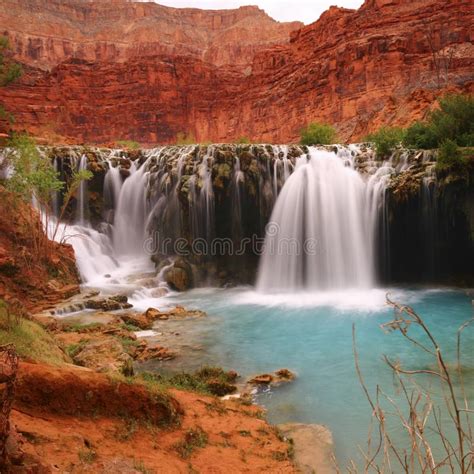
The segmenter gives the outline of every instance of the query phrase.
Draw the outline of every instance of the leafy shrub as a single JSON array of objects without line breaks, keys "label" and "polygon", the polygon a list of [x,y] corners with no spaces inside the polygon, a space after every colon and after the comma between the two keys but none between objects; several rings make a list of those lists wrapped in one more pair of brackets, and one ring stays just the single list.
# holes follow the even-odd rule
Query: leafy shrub
[{"label": "leafy shrub", "polygon": [[21,76],[22,72],[21,66],[11,60],[11,52],[9,43],[8,38],[4,36],[0,36],[0,86],[5,86],[14,81]]},{"label": "leafy shrub", "polygon": [[204,448],[208,443],[208,435],[199,427],[193,429],[189,429],[185,434],[184,439],[180,442],[176,443],[174,446],[179,455],[184,459],[188,459],[193,453],[197,448]]},{"label": "leafy shrub", "polygon": [[474,146],[474,96],[458,94],[456,95],[448,95],[440,100],[440,109],[431,113],[429,121],[433,129],[439,145],[448,140],[455,141],[458,145],[463,147]]},{"label": "leafy shrub", "polygon": [[404,138],[405,133],[403,129],[396,127],[381,127],[378,131],[371,134],[366,137],[366,141],[374,143],[377,155],[379,158],[388,157],[398,145],[400,145]]},{"label": "leafy shrub", "polygon": [[250,144],[251,142],[249,138],[245,136],[242,136],[238,138],[236,142],[238,144]]},{"label": "leafy shrub", "polygon": [[312,146],[313,145],[326,145],[335,143],[337,141],[337,137],[336,130],[331,125],[327,124],[318,123],[314,122],[316,123],[311,123],[305,128],[301,132],[301,139],[300,141],[302,145]]},{"label": "leafy shrub", "polygon": [[458,94],[443,97],[440,101],[440,108],[431,113],[427,122],[417,122],[408,128],[404,140],[404,145],[410,148],[415,148],[430,149],[439,147],[448,140],[455,142],[458,146],[467,147],[474,146],[474,96]]},{"label": "leafy shrub", "polygon": [[451,171],[463,173],[465,169],[466,165],[466,160],[460,152],[458,146],[454,140],[450,140],[448,139],[441,144],[440,148],[436,167],[438,171]]},{"label": "leafy shrub", "polygon": [[435,132],[433,128],[430,124],[423,122],[415,122],[406,130],[405,135],[403,141],[404,146],[408,148],[419,149],[430,149],[437,148],[438,142]]},{"label": "leafy shrub", "polygon": [[16,135],[10,140],[9,145],[12,150],[8,157],[9,162],[13,165],[15,172],[7,182],[7,189],[21,197],[27,202],[31,202],[33,194],[44,206],[49,200],[52,192],[60,191],[63,187],[63,183],[60,181],[58,173],[55,171],[51,161],[42,157],[36,146],[35,141],[26,135]]},{"label": "leafy shrub", "polygon": [[135,150],[139,149],[141,145],[138,142],[130,140],[118,140],[120,141],[116,141],[116,145],[122,148],[130,150]]}]

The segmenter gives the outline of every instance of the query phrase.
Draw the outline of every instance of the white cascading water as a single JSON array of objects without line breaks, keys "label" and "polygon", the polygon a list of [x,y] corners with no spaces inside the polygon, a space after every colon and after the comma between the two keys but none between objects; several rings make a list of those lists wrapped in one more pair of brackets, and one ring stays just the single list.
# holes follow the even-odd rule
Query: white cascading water
[{"label": "white cascading water", "polygon": [[144,165],[137,170],[135,161],[130,170],[131,174],[129,178],[124,182],[119,195],[116,209],[113,234],[113,243],[115,254],[123,256],[143,256],[144,252],[143,245],[146,234],[146,224],[148,216],[146,194],[148,178],[149,175]]},{"label": "white cascading water", "polygon": [[[79,224],[82,225],[86,224],[85,217],[85,210],[87,206],[87,181],[83,180],[79,187],[78,193],[77,214],[76,219]],[[88,163],[86,155],[82,155],[80,159],[78,167],[78,171],[87,170]]]},{"label": "white cascading water", "polygon": [[374,195],[379,195],[350,165],[350,161],[332,153],[311,148],[309,155],[299,158],[294,172],[285,183],[276,203],[267,231],[264,254],[261,259],[257,287],[260,292],[284,292],[372,288],[375,280],[375,269],[373,249],[375,237],[375,219],[374,204],[370,202]]},{"label": "white cascading water", "polygon": [[[266,161],[267,169],[261,169],[259,205],[263,207],[274,204],[270,232],[266,238],[266,250],[261,259],[257,287],[260,293],[338,290],[372,288],[375,282],[375,237],[383,206],[386,185],[394,168],[392,163],[369,163],[369,173],[359,173],[355,162],[360,153],[358,146],[338,147],[337,153],[310,148],[309,154],[289,159],[289,147],[273,146],[274,162]],[[76,225],[65,228],[59,238],[63,237],[74,246],[82,279],[87,285],[106,288],[131,282],[130,276],[152,272],[154,268],[148,249],[144,244],[149,228],[158,229],[163,236],[182,237],[180,185],[185,166],[193,166],[194,172],[189,179],[188,222],[193,238],[211,239],[214,234],[215,208],[212,175],[215,147],[210,147],[200,161],[192,156],[193,147],[164,147],[148,151],[145,162],[134,161],[131,165],[129,178],[122,180],[120,166],[113,166],[117,151],[103,158],[109,164],[104,183],[105,208],[111,211],[107,220],[95,231],[87,221],[87,187],[79,191]],[[242,213],[247,205],[244,187],[246,177],[236,156],[230,192],[232,203],[232,236],[238,240],[242,235]],[[87,162],[83,157],[77,161],[79,167],[85,167]],[[273,234],[276,223],[278,232]]]}]

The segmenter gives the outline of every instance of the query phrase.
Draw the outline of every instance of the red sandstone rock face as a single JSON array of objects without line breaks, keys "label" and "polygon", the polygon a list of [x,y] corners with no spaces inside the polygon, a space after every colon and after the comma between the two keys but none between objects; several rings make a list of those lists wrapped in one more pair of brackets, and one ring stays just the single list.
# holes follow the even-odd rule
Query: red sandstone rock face
[{"label": "red sandstone rock face", "polygon": [[[280,25],[255,8],[247,7],[232,11],[210,12],[171,9],[151,4],[137,4],[120,1],[102,3],[52,0],[3,0],[9,8],[0,7],[0,31],[5,30],[13,40],[18,58],[27,65],[27,72],[18,83],[0,91],[0,97],[15,116],[18,128],[25,128],[39,136],[76,142],[106,142],[127,138],[147,144],[174,142],[178,132],[190,133],[200,141],[232,141],[243,135],[257,141],[286,142],[297,140],[301,127],[314,120],[331,122],[338,127],[342,139],[354,140],[384,124],[406,125],[423,116],[439,95],[448,90],[473,91],[474,52],[473,37],[474,11],[471,0],[369,0],[357,11],[332,7],[316,23],[297,30],[294,24]],[[47,30],[55,20],[61,29],[51,39]],[[292,30],[290,42],[281,39]],[[41,46],[36,50],[30,46],[35,40]]]},{"label": "red sandstone rock face", "polygon": [[0,30],[5,30],[19,59],[26,64],[44,69],[50,68],[72,58],[89,61],[108,62],[119,62],[161,54],[176,55],[188,55],[220,66],[224,64],[246,66],[251,62],[255,53],[263,48],[289,42],[289,33],[302,27],[300,22],[278,23],[256,7],[244,7],[234,10],[221,10],[205,11],[197,9],[178,9],[162,6],[155,3],[135,3],[124,0],[3,0],[0,9]]}]

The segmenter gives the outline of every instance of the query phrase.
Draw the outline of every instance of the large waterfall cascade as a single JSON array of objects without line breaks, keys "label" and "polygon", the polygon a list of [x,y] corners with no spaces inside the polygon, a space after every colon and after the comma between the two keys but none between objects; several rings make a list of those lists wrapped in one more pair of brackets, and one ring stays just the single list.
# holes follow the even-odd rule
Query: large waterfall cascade
[{"label": "large waterfall cascade", "polygon": [[259,270],[258,287],[260,291],[281,291],[322,290],[358,287],[369,288],[375,284],[374,246],[377,200],[378,196],[354,169],[334,153],[312,149],[308,155],[298,159],[294,173],[289,177],[278,198],[268,226],[264,252]]},{"label": "large waterfall cascade", "polygon": [[[376,282],[376,236],[385,226],[384,203],[387,186],[392,176],[410,167],[407,153],[383,163],[375,160],[373,153],[366,149],[363,161],[361,147],[355,145],[334,147],[256,146],[254,161],[247,163],[245,154],[227,145],[227,156],[231,155],[230,172],[222,154],[222,144],[205,147],[194,146],[178,147],[172,146],[142,151],[140,158],[128,162],[126,174],[122,174],[124,156],[120,150],[96,150],[106,171],[103,184],[104,216],[107,226],[93,228],[87,221],[87,184],[82,185],[78,194],[75,224],[64,231],[75,248],[80,273],[86,284],[113,278],[113,273],[126,274],[123,261],[146,262],[146,271],[152,268],[149,245],[144,244],[153,231],[163,237],[211,240],[216,234],[216,217],[215,174],[224,171],[228,190],[230,227],[233,239],[240,239],[244,232],[244,216],[257,206],[261,215],[268,213],[262,229],[268,224],[263,255],[260,260],[257,287],[262,292],[292,292],[303,289],[310,291],[372,287]],[[78,168],[87,166],[85,154],[75,158]],[[162,256],[173,256],[169,247]],[[247,191],[253,187],[256,194],[249,196]],[[153,248],[155,254],[163,250]]]}]

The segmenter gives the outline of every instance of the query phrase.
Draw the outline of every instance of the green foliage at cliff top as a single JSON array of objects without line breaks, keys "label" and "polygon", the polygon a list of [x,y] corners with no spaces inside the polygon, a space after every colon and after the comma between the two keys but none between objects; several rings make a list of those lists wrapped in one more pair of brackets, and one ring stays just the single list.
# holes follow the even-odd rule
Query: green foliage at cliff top
[{"label": "green foliage at cliff top", "polygon": [[429,115],[428,120],[424,122],[417,122],[408,128],[403,141],[404,145],[410,148],[425,149],[439,148],[444,143],[449,140],[456,143],[459,147],[469,147],[474,146],[474,95],[454,94],[456,95],[448,95],[442,98],[439,103],[440,107]]},{"label": "green foliage at cliff top", "polygon": [[140,149],[141,145],[137,142],[132,140],[118,140],[120,141],[116,141],[116,145],[122,148],[130,150],[136,150]]},{"label": "green foliage at cliff top", "polygon": [[335,128],[328,124],[313,122],[315,123],[311,123],[301,131],[301,138],[300,143],[307,146],[318,145],[328,145],[337,142],[337,134]]},{"label": "green foliage at cliff top", "polygon": [[399,145],[400,145],[404,137],[404,130],[400,128],[394,127],[381,127],[378,131],[371,134],[366,137],[366,141],[374,143],[377,155],[380,158],[389,157],[393,150]]}]

